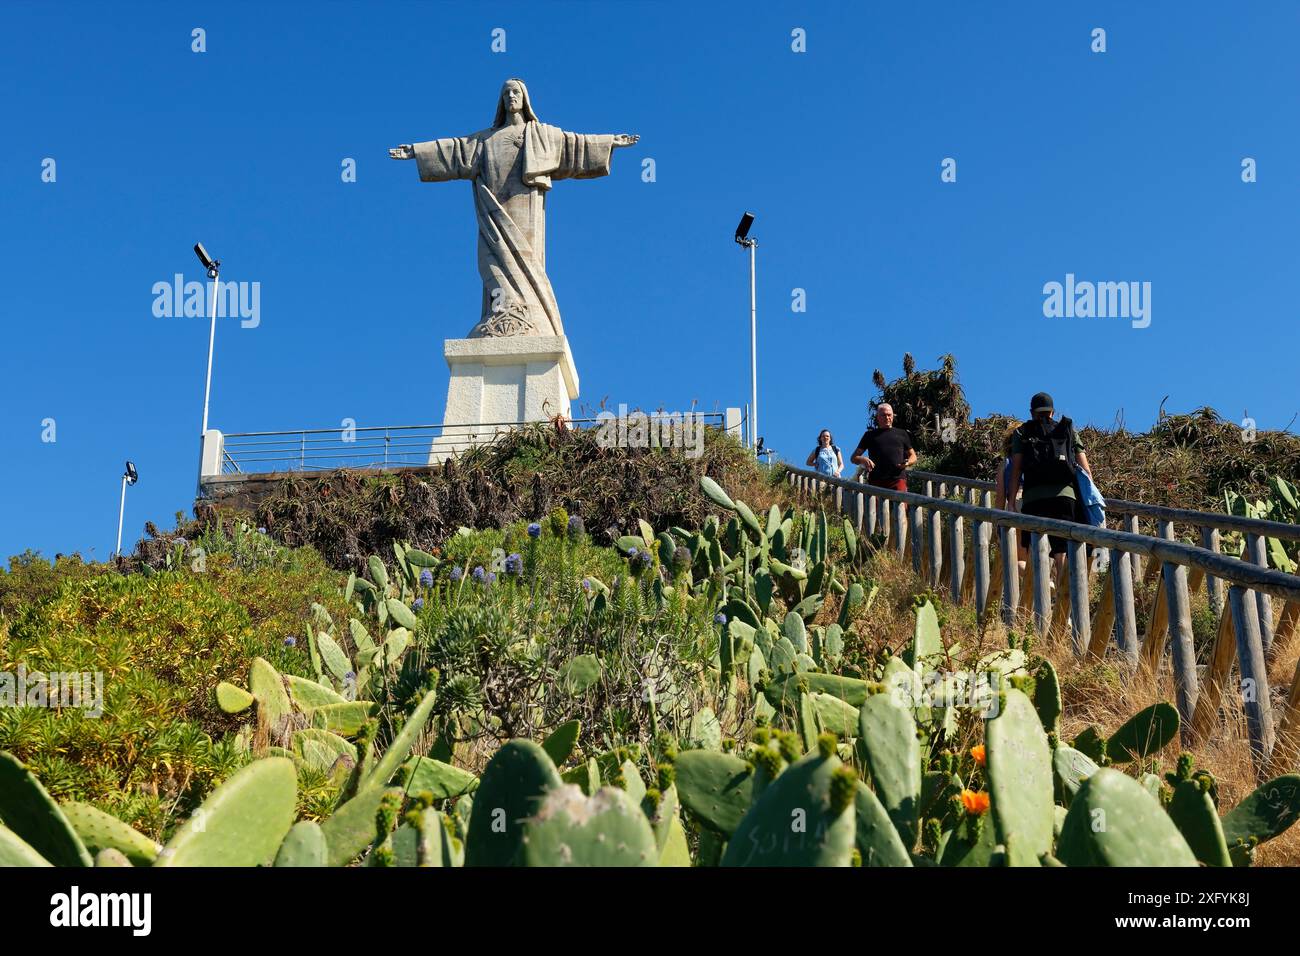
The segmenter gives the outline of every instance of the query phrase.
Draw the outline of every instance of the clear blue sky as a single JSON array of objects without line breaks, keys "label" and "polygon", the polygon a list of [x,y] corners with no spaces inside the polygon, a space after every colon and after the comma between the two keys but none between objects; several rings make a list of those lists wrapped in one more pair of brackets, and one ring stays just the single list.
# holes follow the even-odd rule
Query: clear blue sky
[{"label": "clear blue sky", "polygon": [[[386,147],[487,127],[503,79],[524,77],[541,120],[580,132],[639,132],[641,144],[616,153],[610,178],[558,182],[548,201],[548,266],[582,379],[582,403],[689,409],[743,404],[749,389],[747,261],[730,236],[743,209],[758,213],[760,415],[767,442],[788,457],[805,456],[823,425],[849,448],[863,426],[875,366],[895,376],[904,350],[925,367],[952,351],[976,413],[1019,412],[1040,387],[1077,421],[1148,428],[1164,395],[1173,411],[1209,404],[1238,420],[1247,409],[1263,429],[1285,427],[1297,411],[1296,221],[1300,221],[1300,7],[1293,3],[952,3],[275,4],[271,3],[61,4],[5,2],[0,8],[0,88],[6,90],[0,171],[4,410],[0,417],[0,555],[32,548],[107,557],[113,546],[122,460],[134,459],[143,478],[128,494],[127,538],[193,504],[208,320],[154,317],[152,286],[178,273],[203,278],[190,248],[199,239],[224,263],[223,279],[261,282],[261,325],[218,324],[211,423],[225,432],[440,421],[448,381],[441,340],[464,335],[476,320],[480,294],[469,184],[420,184],[412,164],[389,161]],[[1066,277],[1152,283],[1152,322],[1043,317],[1043,284]],[[1241,182],[1242,158],[1258,161],[1258,183]],[[957,160],[957,183],[939,181],[944,158]],[[206,29],[207,53],[191,52],[192,28]],[[358,182],[341,182],[343,158],[356,158]],[[506,29],[506,53],[491,52],[491,30]],[[1091,52],[1093,27],[1106,29],[1106,53]],[[792,29],[806,29],[807,53],[792,52]],[[791,312],[793,289],[806,289],[807,312]],[[655,159],[657,182],[641,181],[642,158]],[[44,158],[56,160],[56,183],[41,182]],[[57,442],[41,441],[45,418],[55,419]]]}]

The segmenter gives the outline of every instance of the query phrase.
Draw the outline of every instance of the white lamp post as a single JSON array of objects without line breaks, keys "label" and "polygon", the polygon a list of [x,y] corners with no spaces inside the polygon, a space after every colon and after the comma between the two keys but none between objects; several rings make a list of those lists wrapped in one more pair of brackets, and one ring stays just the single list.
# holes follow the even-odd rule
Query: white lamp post
[{"label": "white lamp post", "polygon": [[121,499],[119,513],[119,522],[116,548],[114,552],[115,557],[120,555],[122,536],[126,490],[127,486],[135,484],[138,479],[138,474],[134,465],[131,461],[127,461],[122,479]]},{"label": "white lamp post", "polygon": [[201,434],[201,439],[207,433],[211,377],[214,350],[216,309],[218,297],[220,261],[211,259],[201,243],[195,243],[194,250],[212,282],[210,333]]},{"label": "white lamp post", "polygon": [[757,244],[756,239],[747,236],[756,216],[749,212],[745,212],[736,229],[735,241],[743,247],[748,247],[750,254],[751,343],[751,398],[750,443],[752,448],[757,448],[759,440],[758,430],[757,374],[756,369],[756,307],[755,252]]}]

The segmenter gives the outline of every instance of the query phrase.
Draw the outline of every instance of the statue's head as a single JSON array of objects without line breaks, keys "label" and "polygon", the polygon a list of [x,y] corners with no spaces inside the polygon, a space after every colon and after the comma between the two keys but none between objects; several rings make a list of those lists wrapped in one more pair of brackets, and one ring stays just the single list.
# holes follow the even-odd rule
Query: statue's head
[{"label": "statue's head", "polygon": [[493,128],[498,128],[506,124],[509,115],[513,113],[521,113],[526,121],[539,121],[532,109],[526,85],[521,79],[511,78],[504,83],[500,93],[496,114],[493,124]]}]

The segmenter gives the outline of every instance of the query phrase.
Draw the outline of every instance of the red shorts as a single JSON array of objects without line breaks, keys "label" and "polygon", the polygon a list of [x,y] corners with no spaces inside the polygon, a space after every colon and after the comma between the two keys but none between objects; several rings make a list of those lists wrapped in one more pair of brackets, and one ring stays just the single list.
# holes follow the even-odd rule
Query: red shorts
[{"label": "red shorts", "polygon": [[868,479],[868,484],[874,486],[896,491],[907,492],[908,488],[906,477],[901,477],[896,480],[891,482],[882,482]]}]

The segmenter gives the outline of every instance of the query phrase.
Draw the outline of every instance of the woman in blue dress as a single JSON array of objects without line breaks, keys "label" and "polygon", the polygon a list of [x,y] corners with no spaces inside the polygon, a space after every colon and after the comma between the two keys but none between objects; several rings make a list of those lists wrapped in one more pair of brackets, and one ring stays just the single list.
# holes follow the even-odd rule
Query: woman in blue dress
[{"label": "woman in blue dress", "polygon": [[843,469],[842,455],[839,448],[834,444],[832,435],[829,430],[823,430],[819,433],[817,446],[807,459],[807,465],[815,468],[821,474],[835,477],[839,477]]}]

